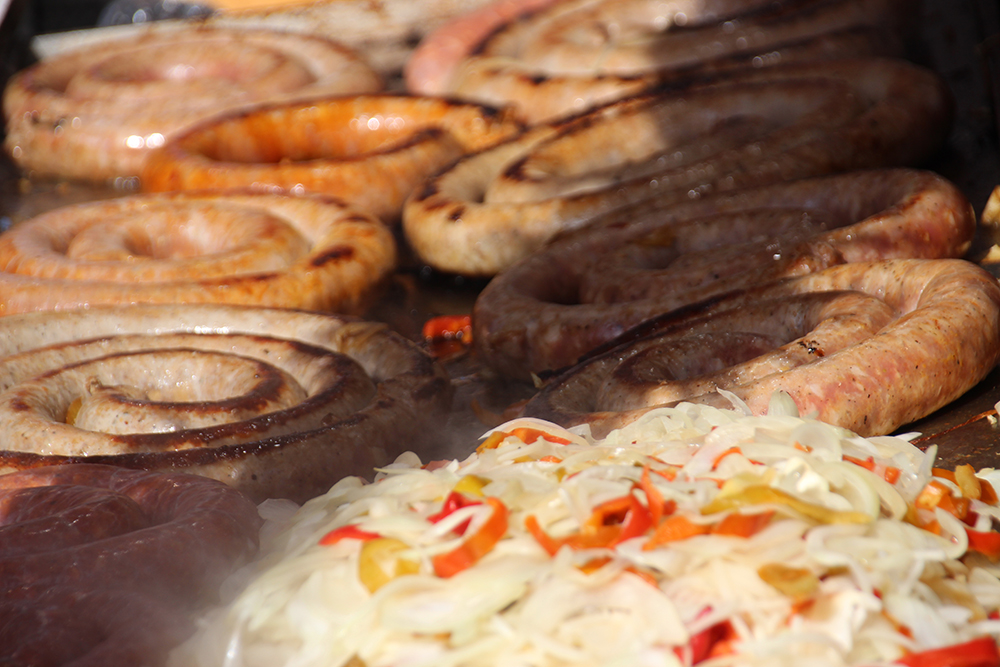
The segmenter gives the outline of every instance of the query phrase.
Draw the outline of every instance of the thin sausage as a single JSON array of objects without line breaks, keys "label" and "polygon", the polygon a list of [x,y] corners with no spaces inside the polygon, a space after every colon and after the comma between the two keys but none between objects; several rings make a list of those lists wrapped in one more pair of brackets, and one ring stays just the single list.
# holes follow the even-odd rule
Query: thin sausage
[{"label": "thin sausage", "polygon": [[442,95],[448,92],[448,86],[456,68],[462,59],[467,56],[492,32],[504,24],[545,7],[560,0],[497,0],[480,9],[453,17],[426,35],[410,55],[404,67],[404,77],[408,92],[419,95]]}]

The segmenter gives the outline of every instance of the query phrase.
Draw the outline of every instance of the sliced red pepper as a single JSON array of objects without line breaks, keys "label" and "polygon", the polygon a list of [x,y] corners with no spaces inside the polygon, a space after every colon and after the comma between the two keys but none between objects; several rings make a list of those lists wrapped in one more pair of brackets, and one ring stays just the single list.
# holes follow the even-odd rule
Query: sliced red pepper
[{"label": "sliced red pepper", "polygon": [[742,450],[738,446],[733,446],[724,451],[715,458],[712,466],[712,470],[716,470],[718,466],[724,458],[732,454],[741,454]]},{"label": "sliced red pepper", "polygon": [[646,497],[652,525],[658,525],[662,517],[673,512],[676,505],[672,500],[668,506],[659,490],[653,484],[650,475],[650,469],[648,465],[643,467],[643,472],[640,480],[639,487],[645,493]]},{"label": "sliced red pepper", "polygon": [[571,444],[570,440],[554,435],[542,430],[528,427],[520,427],[512,430],[510,434],[519,439],[526,444],[532,444],[541,438],[555,444]]},{"label": "sliced red pepper", "polygon": [[[427,517],[431,523],[437,523],[456,511],[464,507],[479,505],[483,502],[472,499],[458,492],[451,491],[445,500],[440,511]],[[463,536],[471,521],[471,518],[455,526],[453,532]]]},{"label": "sliced red pepper", "polygon": [[455,316],[447,315],[433,318],[425,322],[422,332],[429,351],[436,359],[449,358],[465,352],[472,345],[472,336],[471,315],[461,315]]},{"label": "sliced red pepper", "polygon": [[971,503],[970,499],[961,496],[956,497],[952,494],[948,494],[941,498],[938,507],[948,512],[960,520],[964,521],[968,514]]},{"label": "sliced red pepper", "polygon": [[891,484],[895,484],[901,473],[900,469],[892,466],[886,466],[880,470],[880,466],[874,462],[874,458],[870,456],[865,459],[844,455],[843,459],[877,474],[881,474],[884,479]]},{"label": "sliced red pepper", "polygon": [[994,506],[998,504],[998,497],[996,492],[992,485],[986,480],[980,478],[981,492],[980,500],[985,503]]},{"label": "sliced red pepper", "polygon": [[775,513],[774,509],[759,513],[750,514],[731,513],[711,528],[711,533],[748,538],[759,532],[768,525]]},{"label": "sliced red pepper", "polygon": [[871,471],[875,470],[876,465],[872,456],[867,457],[866,459],[862,459],[847,455],[843,455],[843,460],[844,460]]},{"label": "sliced red pepper", "polygon": [[467,344],[471,344],[472,332],[471,315],[444,315],[431,318],[424,323],[422,330],[423,338],[428,341],[460,339]]},{"label": "sliced red pepper", "polygon": [[541,527],[537,519],[534,515],[530,515],[525,518],[524,524],[527,530],[550,556],[554,556],[565,543],[564,540],[553,538],[546,532]]},{"label": "sliced red pepper", "polygon": [[990,637],[981,637],[964,643],[910,654],[897,659],[896,663],[910,667],[1000,667],[1000,653],[994,640]]},{"label": "sliced red pepper", "polygon": [[432,564],[435,572],[439,577],[446,578],[453,576],[473,565],[492,550],[507,532],[508,524],[508,510],[505,504],[495,497],[486,497],[485,501],[492,509],[492,513],[485,523],[474,533],[465,539],[461,545],[448,552],[432,557]]},{"label": "sliced red pepper", "polygon": [[710,526],[694,523],[682,515],[671,515],[659,524],[647,542],[643,546],[643,550],[650,550],[669,542],[687,539],[699,535],[707,534],[710,530]]},{"label": "sliced red pepper", "polygon": [[612,548],[624,541],[644,534],[652,525],[652,519],[649,509],[631,494],[612,499],[597,506],[577,533],[561,538],[553,538],[544,531],[534,516],[526,517],[525,527],[535,538],[538,543],[551,555],[555,555],[562,546],[568,546],[573,549]]},{"label": "sliced red pepper", "polygon": [[941,468],[934,467],[932,470],[932,476],[942,478],[952,482],[953,483],[957,483],[955,474],[953,471]]},{"label": "sliced red pepper", "polygon": [[[683,661],[685,648],[690,649],[691,665],[697,664],[717,655],[724,655],[730,652],[730,643],[736,639],[736,633],[729,621],[722,621],[691,636],[688,645],[684,647],[678,647],[674,649],[675,654]],[[698,619],[708,614],[713,610],[709,607],[699,612]]]},{"label": "sliced red pepper", "polygon": [[346,539],[351,539],[367,541],[381,537],[379,534],[359,529],[357,525],[349,524],[332,530],[325,535],[320,539],[319,544],[325,546],[329,546]]},{"label": "sliced red pepper", "polygon": [[966,529],[968,540],[968,549],[985,555],[992,560],[1000,559],[1000,533],[989,531],[984,532]]},{"label": "sliced red pepper", "polygon": [[570,440],[550,434],[542,430],[528,427],[518,427],[509,432],[495,431],[488,436],[477,448],[477,453],[481,453],[486,450],[498,448],[505,439],[509,436],[514,436],[520,440],[525,444],[532,444],[542,437],[549,442],[556,444],[571,444]]}]

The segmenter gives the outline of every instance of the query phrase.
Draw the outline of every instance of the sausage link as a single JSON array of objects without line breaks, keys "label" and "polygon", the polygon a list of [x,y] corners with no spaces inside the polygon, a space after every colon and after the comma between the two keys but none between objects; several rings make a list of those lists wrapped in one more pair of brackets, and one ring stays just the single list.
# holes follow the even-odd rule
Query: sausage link
[{"label": "sausage link", "polygon": [[[377,323],[304,311],[213,305],[138,305],[129,307],[31,313],[0,318],[0,422],[5,430],[0,460],[0,472],[75,462],[110,463],[127,468],[186,471],[224,481],[258,500],[283,497],[302,502],[326,490],[343,475],[368,475],[406,449],[417,450],[435,438],[434,428],[450,407],[451,386],[443,369],[414,344]],[[220,355],[232,357],[223,366]]]},{"label": "sausage link", "polygon": [[[814,62],[832,58],[903,55],[913,22],[908,4],[897,0],[799,0],[777,4],[763,0],[695,2],[688,0],[569,0],[531,9],[536,11],[506,24],[476,46],[480,33],[466,29],[429,36],[421,46],[421,69],[429,72],[430,83],[413,82],[413,86],[432,85],[461,98],[499,106],[512,105],[529,124],[547,122],[635,94],[648,87],[695,77],[725,75],[782,64]],[[495,13],[488,7],[469,17],[495,19],[509,10],[498,5]],[[439,71],[426,67],[422,61],[440,55]],[[517,8],[509,13],[519,17],[523,12]]]},{"label": "sausage link", "polygon": [[[523,377],[567,367],[588,352],[652,317],[735,290],[817,270],[839,263],[913,257],[936,258],[962,257],[970,246],[977,222],[972,207],[956,186],[932,172],[895,169],[857,172],[796,181],[724,194],[670,207],[653,201],[607,214],[588,227],[556,239],[550,245],[496,276],[477,298],[473,315],[475,349],[487,363],[508,376]],[[788,236],[779,237],[783,225]]]},{"label": "sausage link", "polygon": [[[908,260],[842,264],[819,272],[732,294],[654,319],[605,352],[594,355],[549,382],[524,408],[525,414],[567,425],[589,423],[600,434],[631,421],[650,408],[685,400],[732,408],[731,398],[713,390],[725,390],[755,414],[765,414],[775,391],[789,394],[801,413],[867,436],[889,433],[950,403],[981,380],[1000,359],[1000,285],[988,272],[964,260]],[[640,355],[671,358],[684,352],[697,353],[699,334],[756,334],[761,326],[787,326],[781,353],[793,350],[801,364],[769,366],[770,359],[755,357],[721,370],[698,364],[686,369],[673,364],[680,372],[661,380],[637,382],[630,360]],[[844,328],[829,316],[828,305],[857,298],[881,303],[870,311],[848,302],[838,306],[852,317],[875,318],[855,330],[861,335],[869,327],[875,334],[844,337]],[[617,372],[632,380],[608,379]],[[888,315],[891,321],[881,327],[880,322]]]},{"label": "sausage link", "polygon": [[663,91],[605,106],[562,123],[538,126],[512,140],[463,159],[415,191],[404,207],[403,226],[407,239],[422,260],[440,271],[489,277],[538,249],[560,232],[585,226],[602,213],[640,201],[655,200],[666,206],[685,204],[694,198],[793,179],[866,168],[920,164],[943,143],[951,117],[951,99],[937,75],[906,62],[889,60],[851,60],[760,70],[731,81]]},{"label": "sausage link", "polygon": [[213,118],[188,129],[149,156],[142,173],[142,188],[149,192],[229,188],[245,188],[296,193],[315,192],[333,196],[388,223],[397,223],[405,197],[422,181],[469,152],[480,150],[519,133],[523,127],[508,114],[493,108],[435,98],[386,95],[358,95],[267,106]]},{"label": "sausage link", "polygon": [[65,206],[18,224],[0,237],[0,314],[130,303],[233,303],[306,308],[360,314],[397,264],[394,235],[377,220],[330,198],[229,191],[132,196]]},{"label": "sausage link", "polygon": [[138,178],[147,155],[183,129],[220,112],[272,102],[376,91],[382,88],[381,78],[354,52],[321,36],[288,34],[271,30],[181,25],[174,29],[152,28],[134,37],[106,41],[47,58],[12,77],[4,91],[3,110],[7,125],[5,148],[21,168],[37,175],[126,184],[126,179]]}]

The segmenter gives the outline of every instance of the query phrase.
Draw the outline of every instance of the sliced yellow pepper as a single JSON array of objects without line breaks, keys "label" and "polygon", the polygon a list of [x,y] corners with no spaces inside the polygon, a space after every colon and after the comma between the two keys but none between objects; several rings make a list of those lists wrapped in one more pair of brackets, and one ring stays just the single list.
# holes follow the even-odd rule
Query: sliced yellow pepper
[{"label": "sliced yellow pepper", "polygon": [[807,502],[779,489],[764,485],[752,485],[730,494],[721,494],[702,509],[702,514],[708,515],[754,505],[771,504],[784,505],[808,518],[823,524],[861,524],[870,523],[873,519],[867,514],[862,512],[833,510],[818,504]]},{"label": "sliced yellow pepper", "polygon": [[401,557],[400,553],[410,548],[406,543],[394,538],[376,538],[363,543],[359,556],[359,578],[368,590],[373,593],[392,580],[406,574],[416,574],[419,570],[419,562]]}]

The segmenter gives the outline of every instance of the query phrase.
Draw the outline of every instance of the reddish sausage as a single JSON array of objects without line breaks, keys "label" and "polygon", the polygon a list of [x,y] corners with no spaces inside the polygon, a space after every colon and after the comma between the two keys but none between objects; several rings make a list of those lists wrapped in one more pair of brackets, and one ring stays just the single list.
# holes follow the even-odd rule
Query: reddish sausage
[{"label": "reddish sausage", "polygon": [[[604,353],[593,356],[549,382],[524,408],[525,414],[567,425],[589,422],[598,434],[633,420],[649,408],[685,400],[732,408],[730,399],[714,390],[726,390],[756,414],[764,414],[775,391],[789,393],[800,413],[868,436],[888,433],[951,402],[981,380],[1000,359],[1000,286],[995,278],[976,265],[962,260],[910,260],[843,264],[819,272],[724,296],[656,319]],[[683,351],[726,349],[727,335],[772,336],[770,357],[758,357],[759,348],[748,346],[732,367],[705,357],[685,367],[676,361]],[[669,371],[657,379],[637,375],[633,359],[642,354],[646,365],[655,360]],[[834,319],[862,320],[847,330]],[[856,302],[869,302],[874,307],[862,309]]]},{"label": "reddish sausage", "polygon": [[[792,182],[736,192],[675,206],[643,204],[608,214],[589,227],[567,235],[495,277],[477,299],[473,317],[475,346],[487,363],[507,375],[522,377],[571,365],[584,353],[651,317],[732,290],[821,269],[832,264],[904,257],[962,257],[969,247],[977,223],[971,206],[955,185],[931,172],[898,169],[860,172]],[[785,238],[776,234],[784,224]]]}]

